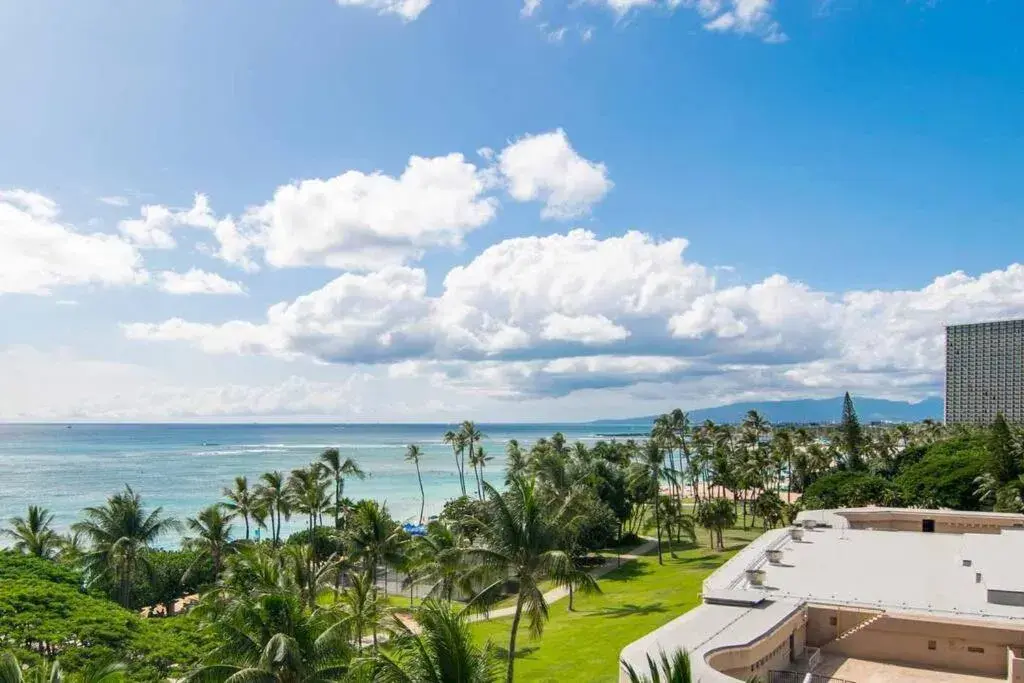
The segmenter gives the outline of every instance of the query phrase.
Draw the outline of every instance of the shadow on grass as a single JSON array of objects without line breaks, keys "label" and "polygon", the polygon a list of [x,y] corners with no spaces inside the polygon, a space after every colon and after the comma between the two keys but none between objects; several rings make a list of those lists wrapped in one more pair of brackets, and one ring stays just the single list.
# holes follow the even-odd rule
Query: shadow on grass
[{"label": "shadow on grass", "polygon": [[642,605],[638,605],[629,603],[614,607],[609,607],[587,613],[585,617],[597,617],[618,618],[632,616],[641,616],[656,613],[662,613],[667,611],[661,602],[656,602]]},{"label": "shadow on grass", "polygon": [[[517,645],[515,659],[520,659],[528,657],[539,649],[539,645],[521,647]],[[503,661],[507,661],[508,655],[508,648],[495,644],[492,648],[492,653],[495,658]]]},{"label": "shadow on grass", "polygon": [[627,562],[602,577],[601,581],[628,581],[650,574],[652,571],[648,565],[637,562]]}]

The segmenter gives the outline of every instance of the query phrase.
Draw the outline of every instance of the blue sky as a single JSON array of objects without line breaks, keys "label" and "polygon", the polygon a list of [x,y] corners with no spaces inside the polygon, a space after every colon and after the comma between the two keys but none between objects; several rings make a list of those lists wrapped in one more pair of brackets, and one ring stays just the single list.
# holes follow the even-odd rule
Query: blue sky
[{"label": "blue sky", "polygon": [[[9,379],[0,399],[0,419],[582,419],[696,407],[737,399],[833,395],[842,392],[917,399],[940,391],[944,323],[1024,314],[1020,181],[1024,174],[1024,61],[1016,34],[1024,15],[1020,2],[745,0],[545,0],[531,11],[516,0],[400,0],[94,3],[0,3],[0,52],[6,95],[0,122],[0,312],[0,368]],[[213,226],[226,221],[244,246],[231,255]],[[413,155],[430,162],[418,173],[402,176]],[[190,213],[197,192],[209,202]]]}]

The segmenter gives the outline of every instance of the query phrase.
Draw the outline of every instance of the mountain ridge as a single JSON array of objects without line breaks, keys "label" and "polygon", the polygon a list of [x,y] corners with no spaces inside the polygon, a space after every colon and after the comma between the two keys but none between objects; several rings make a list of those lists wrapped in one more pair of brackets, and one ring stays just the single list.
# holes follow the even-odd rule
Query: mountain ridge
[{"label": "mountain ridge", "polygon": [[[717,423],[739,423],[749,410],[756,410],[771,422],[800,424],[819,423],[838,423],[841,417],[843,396],[821,399],[797,399],[741,402],[687,411],[692,425],[709,419]],[[879,422],[919,422],[925,419],[941,420],[943,416],[943,398],[930,397],[917,402],[902,401],[854,396],[853,401],[859,419],[862,423]],[[629,418],[596,420],[586,424],[596,425],[651,425],[656,416],[642,416]]]}]

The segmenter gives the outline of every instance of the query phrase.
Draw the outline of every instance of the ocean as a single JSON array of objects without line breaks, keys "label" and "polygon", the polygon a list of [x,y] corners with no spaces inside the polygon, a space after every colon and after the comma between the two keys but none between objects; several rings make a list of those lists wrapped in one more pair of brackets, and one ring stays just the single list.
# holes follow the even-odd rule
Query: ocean
[{"label": "ocean", "polygon": [[[72,425],[0,424],[0,522],[4,527],[11,516],[24,515],[28,504],[43,505],[55,515],[55,525],[63,531],[79,518],[82,508],[99,505],[126,484],[142,495],[148,507],[162,506],[165,513],[182,520],[220,499],[223,488],[231,486],[235,476],[246,475],[253,486],[261,473],[277,469],[285,473],[314,461],[325,448],[336,447],[357,461],[368,477],[346,481],[345,495],[351,499],[372,498],[386,503],[395,519],[414,522],[419,513],[420,500],[415,467],[403,459],[407,444],[418,444],[422,450],[421,468],[426,496],[426,515],[439,513],[445,501],[460,494],[460,487],[451,448],[441,441],[450,424],[314,424],[292,425],[213,424],[135,425],[76,424]],[[486,436],[482,445],[493,458],[488,464],[484,476],[495,484],[503,483],[506,443],[514,437],[525,447],[560,430],[570,442],[593,443],[604,435],[636,431],[631,426],[564,424],[478,424]],[[476,490],[471,469],[467,481],[467,491]],[[290,530],[301,529],[302,521],[294,518]],[[175,539],[167,539],[165,545],[175,545]]]}]

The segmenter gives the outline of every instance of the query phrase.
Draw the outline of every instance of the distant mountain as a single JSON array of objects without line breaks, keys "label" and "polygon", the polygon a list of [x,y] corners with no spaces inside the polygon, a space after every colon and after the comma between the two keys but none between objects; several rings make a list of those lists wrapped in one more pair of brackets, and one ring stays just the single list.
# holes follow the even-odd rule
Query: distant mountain
[{"label": "distant mountain", "polygon": [[[735,403],[722,406],[687,411],[693,425],[709,419],[717,423],[739,423],[750,410],[756,410],[773,423],[827,423],[838,422],[841,416],[843,397],[825,399],[805,399]],[[863,423],[876,422],[918,422],[928,418],[940,421],[943,417],[943,399],[935,397],[926,399],[916,403],[864,397],[854,397],[854,402],[859,420]],[[654,415],[624,419],[601,420],[590,423],[596,425],[647,426],[653,423]]]}]

